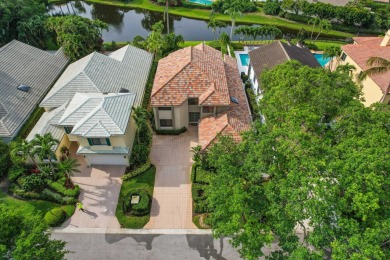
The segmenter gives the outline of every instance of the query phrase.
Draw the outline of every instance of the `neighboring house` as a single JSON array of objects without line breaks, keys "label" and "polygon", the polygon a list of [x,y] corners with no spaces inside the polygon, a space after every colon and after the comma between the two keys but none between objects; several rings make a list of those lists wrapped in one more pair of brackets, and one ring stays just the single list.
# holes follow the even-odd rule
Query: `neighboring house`
[{"label": "neighboring house", "polygon": [[[344,65],[348,63],[356,68],[353,72],[355,81],[358,79],[361,72],[370,68],[365,64],[370,57],[381,57],[390,60],[390,29],[384,37],[353,37],[354,43],[342,46],[342,55],[341,53],[339,64]],[[369,106],[376,102],[386,103],[390,105],[390,71],[383,74],[367,75],[366,77],[361,83],[363,87],[362,90],[365,100],[364,105]]]},{"label": "neighboring house", "polygon": [[183,127],[198,126],[199,144],[205,149],[216,140],[219,133],[232,135],[235,140],[241,140],[240,132],[249,129],[251,121],[249,108],[241,79],[239,78],[236,60],[227,55],[223,56],[221,52],[204,44],[201,44],[179,50],[160,60],[158,65],[151,96],[151,105],[154,111],[156,129],[179,129]]},{"label": "neighboring house", "polygon": [[28,139],[33,139],[35,134],[52,133],[53,137],[60,140],[60,144],[54,148],[58,157],[62,146],[70,147],[72,142],[77,142],[78,146],[77,154],[84,156],[87,165],[105,164],[110,165],[129,165],[129,158],[135,135],[136,129],[135,123],[132,117],[132,107],[141,106],[153,58],[153,54],[129,45],[107,55],[108,56],[95,52],[71,64],[58,80],[54,86],[40,104],[46,111],[30,134]]},{"label": "neighboring house", "polygon": [[319,2],[331,4],[337,6],[345,6],[347,3],[353,1],[351,0],[308,0],[309,3],[314,3]]},{"label": "neighboring house", "polygon": [[39,49],[21,42],[15,40],[0,48],[0,138],[6,143],[14,139],[28,118],[66,66],[68,61],[61,50],[53,54]]},{"label": "neighboring house", "polygon": [[248,75],[255,93],[261,99],[263,95],[259,81],[259,78],[262,72],[267,69],[271,69],[277,65],[284,63],[290,60],[296,60],[303,64],[314,68],[317,67],[321,67],[321,66],[307,47],[299,46],[292,45],[288,43],[284,43],[280,41],[275,41],[273,43],[261,46],[258,48],[249,52],[250,60],[248,71]]}]

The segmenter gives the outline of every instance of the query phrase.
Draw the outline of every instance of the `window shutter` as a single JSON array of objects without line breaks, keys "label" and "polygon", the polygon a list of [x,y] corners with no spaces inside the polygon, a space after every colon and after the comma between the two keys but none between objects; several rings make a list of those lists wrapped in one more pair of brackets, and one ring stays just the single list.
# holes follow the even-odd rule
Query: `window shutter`
[{"label": "window shutter", "polygon": [[90,146],[93,146],[92,140],[89,138],[87,138],[88,142]]},{"label": "window shutter", "polygon": [[64,127],[66,135],[67,134],[69,134],[69,131],[68,127]]},{"label": "window shutter", "polygon": [[112,146],[111,145],[109,138],[106,138],[106,142],[108,146]]}]

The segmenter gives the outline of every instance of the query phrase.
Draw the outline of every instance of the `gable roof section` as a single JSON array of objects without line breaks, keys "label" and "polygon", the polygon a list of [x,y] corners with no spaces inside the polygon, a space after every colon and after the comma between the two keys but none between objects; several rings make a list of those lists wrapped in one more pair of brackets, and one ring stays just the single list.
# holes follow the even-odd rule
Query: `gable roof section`
[{"label": "gable roof section", "polygon": [[153,54],[133,46],[128,45],[108,55],[106,55],[95,52],[71,64],[44,99],[39,106],[44,107],[58,107],[73,97],[76,92],[85,93],[118,93],[122,88],[136,94],[135,106],[137,106],[141,104],[150,69],[153,59]]},{"label": "gable roof section", "polygon": [[198,45],[185,48],[177,51],[160,60],[158,66],[151,96],[151,106],[175,106],[180,105],[188,98],[201,96],[202,105],[218,105],[222,106],[230,104],[226,74],[221,52],[213,48],[203,44]]},{"label": "gable roof section", "polygon": [[[374,41],[368,41],[371,42],[369,46],[362,45],[356,44],[350,44],[342,46],[342,50],[363,70],[369,69],[366,64],[367,60],[371,57],[381,57],[390,60],[390,46],[379,46],[380,42],[375,46],[370,45]],[[390,94],[390,71],[383,74],[370,75],[369,77],[380,87],[382,93],[386,94]]]},{"label": "gable roof section", "polygon": [[[61,50],[53,54],[39,49],[21,42],[14,40],[1,48],[0,49],[0,137],[14,137],[22,125],[27,119],[36,106],[66,66],[68,61]],[[26,92],[21,91],[16,88],[21,84],[29,86],[30,90]]]},{"label": "gable roof section", "polygon": [[136,99],[136,95],[131,93],[115,94],[87,93],[76,93],[74,97],[70,102],[59,121],[58,120],[58,125],[67,126],[73,126],[72,134],[87,137],[108,137],[114,135],[121,135],[125,134],[132,110],[132,107]]},{"label": "gable roof section", "polygon": [[291,45],[278,41],[273,42],[273,43],[261,46],[258,48],[249,52],[250,60],[250,64],[254,70],[256,75],[260,75],[265,69],[270,69],[291,59],[297,60],[304,65],[312,67],[320,67],[320,65],[313,55],[310,50],[304,47],[298,47],[294,45]]}]

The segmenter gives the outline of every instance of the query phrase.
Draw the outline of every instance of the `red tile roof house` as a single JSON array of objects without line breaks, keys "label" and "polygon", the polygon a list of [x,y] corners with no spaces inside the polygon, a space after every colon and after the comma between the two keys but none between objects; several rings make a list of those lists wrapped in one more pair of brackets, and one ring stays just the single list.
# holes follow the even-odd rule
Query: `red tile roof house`
[{"label": "red tile roof house", "polygon": [[[369,68],[366,64],[367,60],[371,57],[381,57],[390,60],[390,29],[384,37],[353,37],[354,44],[349,44],[342,47],[342,51],[340,64],[346,64],[348,63],[356,68],[353,72],[355,76],[354,79],[363,71]],[[365,100],[364,105],[369,106],[376,102],[386,103],[390,105],[390,70],[385,73],[368,76],[362,81],[363,89],[362,89]]]},{"label": "red tile roof house", "polygon": [[249,129],[251,122],[250,112],[242,82],[239,77],[237,65],[235,59],[227,55],[223,56],[221,52],[204,44],[200,44],[179,50],[160,60],[158,65],[151,96],[151,105],[154,111],[156,129],[178,129],[185,127],[198,125],[198,138],[203,150],[207,148],[217,139],[218,133],[230,135],[237,141],[241,140],[240,133]]}]

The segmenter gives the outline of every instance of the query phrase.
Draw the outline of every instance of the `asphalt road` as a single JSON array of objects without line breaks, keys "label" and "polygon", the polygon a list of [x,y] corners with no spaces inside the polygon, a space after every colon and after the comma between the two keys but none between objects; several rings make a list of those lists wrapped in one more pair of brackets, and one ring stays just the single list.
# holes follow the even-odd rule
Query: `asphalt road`
[{"label": "asphalt road", "polygon": [[96,260],[105,259],[122,259],[157,260],[161,259],[166,260],[197,259],[226,259],[230,260],[241,259],[238,253],[230,244],[227,238],[215,240],[211,235],[168,235],[146,234],[92,234],[54,233],[51,235],[55,239],[60,239],[67,242],[66,248],[72,252],[65,257],[68,259],[81,259],[85,260],[92,259]]}]

